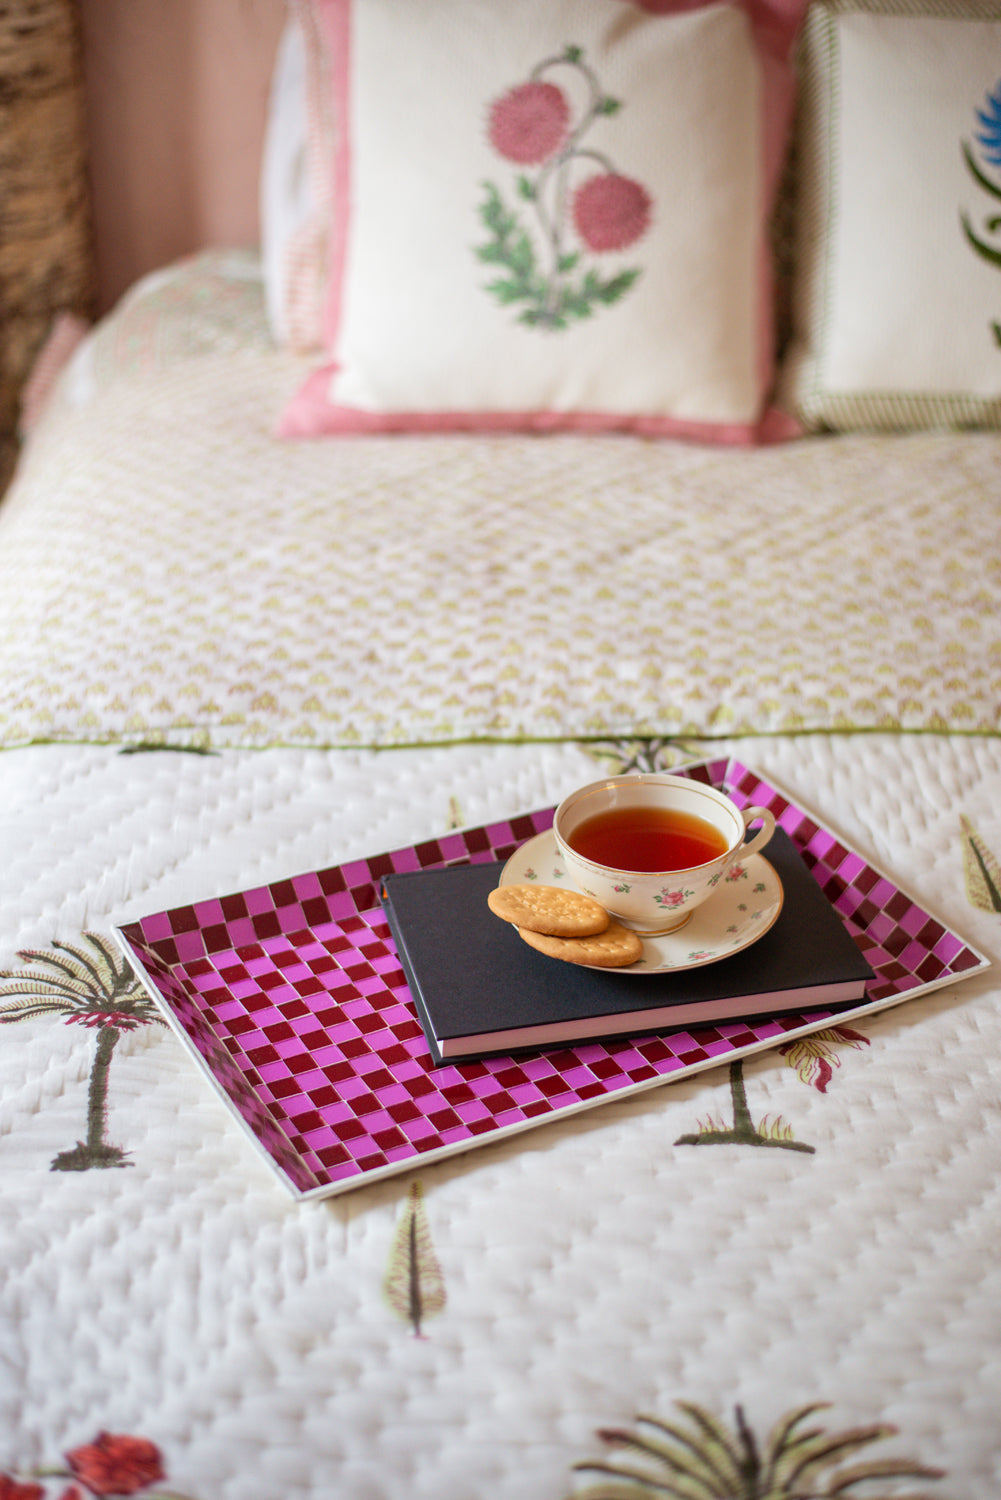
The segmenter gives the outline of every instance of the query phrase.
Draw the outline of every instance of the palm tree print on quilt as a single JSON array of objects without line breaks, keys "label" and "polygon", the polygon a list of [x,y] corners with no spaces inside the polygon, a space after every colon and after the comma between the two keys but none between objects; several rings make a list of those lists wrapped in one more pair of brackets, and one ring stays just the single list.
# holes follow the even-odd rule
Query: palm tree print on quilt
[{"label": "palm tree print on quilt", "polygon": [[[673,1495],[678,1500],[823,1500],[827,1497],[865,1495],[868,1500],[885,1500],[902,1496],[897,1480],[939,1480],[944,1472],[912,1458],[891,1457],[859,1458],[872,1445],[897,1434],[895,1426],[879,1422],[832,1432],[815,1423],[806,1427],[826,1405],[817,1402],[794,1408],[781,1418],[763,1440],[756,1435],[739,1404],[732,1427],[699,1404],[681,1401],[677,1404],[684,1422],[645,1415],[638,1417],[633,1428],[602,1429],[598,1434],[611,1456],[578,1463],[576,1471],[589,1476],[589,1482],[573,1491],[574,1500],[640,1500]],[[908,1500],[925,1500],[930,1491],[907,1489]]]},{"label": "palm tree print on quilt", "polygon": [[78,1025],[96,1033],[96,1045],[90,1071],[84,1138],[52,1159],[51,1170],[70,1171],[129,1166],[128,1153],[107,1139],[108,1091],[111,1060],[122,1033],[153,1024],[167,1024],[124,958],[118,956],[111,942],[96,933],[85,932],[78,946],[54,940],[48,951],[24,950],[18,953],[25,967],[0,971],[0,1007],[0,1024],[10,1024],[42,1015],[60,1016],[68,1025]]}]

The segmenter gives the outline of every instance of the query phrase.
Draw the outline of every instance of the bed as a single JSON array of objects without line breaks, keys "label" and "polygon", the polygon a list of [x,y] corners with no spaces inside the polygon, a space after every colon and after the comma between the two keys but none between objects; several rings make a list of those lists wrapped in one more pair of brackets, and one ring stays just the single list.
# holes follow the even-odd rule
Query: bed
[{"label": "bed", "polygon": [[[1001,10],[994,3],[828,0],[813,7],[596,4],[583,13],[441,0],[423,7],[296,3],[272,95],[262,251],[206,249],[146,277],[78,343],[35,422],[0,512],[0,1087],[4,1282],[0,1371],[0,1493],[13,1499],[132,1494],[239,1500],[859,1496],[993,1500],[1001,1486],[1001,1271],[998,1266],[1001,1006],[1001,382],[995,333]],[[676,769],[772,798],[847,914],[882,945],[879,993],[857,1014],[792,1027],[703,1029],[657,1066],[570,1102],[541,1091],[512,1130],[477,1126],[475,1070],[452,1067],[441,1089],[463,1124],[395,1150],[406,1117],[380,1096],[378,1128],[358,1108],[341,1155],[308,1154],[364,1073],[359,1049],[302,1118],[296,1068],[266,1091],[263,1055],[220,1025],[201,1054],[170,983],[214,921],[237,948],[309,926],[319,871],[364,868],[406,850],[431,863],[506,851],[578,784],[640,769]],[[548,163],[567,149],[579,81],[594,134],[624,121],[573,221],[597,271],[562,245],[563,308],[521,264],[507,183],[534,212]],[[685,222],[669,317],[681,351],[659,360],[657,237]],[[450,170],[367,193],[401,148],[388,108],[424,163],[454,148]],[[419,194],[466,174],[473,228],[420,220]],[[673,154],[628,124],[647,108],[694,111]],[[456,296],[469,344],[485,319],[498,357],[469,363],[441,307]],[[483,132],[453,128],[469,93],[495,100]],[[425,232],[440,253],[417,308],[413,279]],[[682,172],[686,215],[665,213],[668,172]],[[775,196],[795,227],[774,248]],[[349,1148],[382,1139],[379,1163]],[[902,140],[923,170],[899,171]]]}]

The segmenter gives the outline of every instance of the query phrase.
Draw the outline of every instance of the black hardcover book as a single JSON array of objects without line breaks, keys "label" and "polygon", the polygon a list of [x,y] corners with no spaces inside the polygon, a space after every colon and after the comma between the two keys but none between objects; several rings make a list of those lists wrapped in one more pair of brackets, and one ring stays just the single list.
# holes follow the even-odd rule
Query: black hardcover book
[{"label": "black hardcover book", "polygon": [[528,947],[513,926],[491,913],[486,896],[498,883],[503,865],[493,862],[387,875],[380,895],[397,949],[435,1063],[468,1060],[483,1055],[785,1013],[845,1008],[863,1001],[872,970],[785,831],[777,828],[763,855],[778,875],[785,895],[778,918],[767,932],[744,950],[701,967],[646,974],[586,968],[546,956]]}]

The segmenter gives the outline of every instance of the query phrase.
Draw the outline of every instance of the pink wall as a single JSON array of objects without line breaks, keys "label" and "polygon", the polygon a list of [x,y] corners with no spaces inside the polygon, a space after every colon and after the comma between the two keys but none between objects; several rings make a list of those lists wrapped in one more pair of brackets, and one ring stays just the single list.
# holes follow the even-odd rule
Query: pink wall
[{"label": "pink wall", "polygon": [[258,243],[257,184],[270,71],[285,15],[284,0],[80,0],[83,28],[87,106],[99,297],[104,311],[139,275],[201,246]]}]

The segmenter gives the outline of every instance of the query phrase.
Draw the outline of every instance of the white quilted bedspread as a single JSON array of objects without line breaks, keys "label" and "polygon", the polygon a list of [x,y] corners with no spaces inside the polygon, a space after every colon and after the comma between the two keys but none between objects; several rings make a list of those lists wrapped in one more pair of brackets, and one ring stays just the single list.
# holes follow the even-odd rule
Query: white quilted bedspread
[{"label": "white quilted bedspread", "polygon": [[[46,1014],[4,1028],[0,1070],[0,1239],[4,1269],[0,1379],[0,1471],[13,1475],[85,1461],[100,1432],[154,1444],[165,1480],[140,1491],[215,1500],[519,1500],[571,1494],[576,1463],[609,1456],[596,1431],[629,1425],[638,1411],[685,1423],[675,1403],[690,1402],[734,1430],[736,1406],[762,1449],[773,1423],[806,1402],[830,1403],[805,1425],[836,1433],[888,1424],[855,1461],[905,1460],[945,1472],[942,1481],[910,1481],[901,1492],[993,1500],[1001,1487],[1001,1266],[998,1262],[1001,999],[994,970],[874,1017],[828,1052],[831,1078],[802,1076],[776,1051],[745,1061],[746,1102],[756,1124],[782,1122],[790,1149],[683,1143],[703,1120],[734,1118],[727,1069],[709,1072],[326,1202],[294,1205],[169,1032],[152,1024],[122,1035],[108,1070],[106,1136],[124,1155],[113,1170],[56,1168],[86,1133],[96,1034]],[[122,755],[110,747],[56,746],[10,750],[0,757],[3,959],[109,930],[110,922],[441,832],[554,800],[596,769],[583,747],[553,745],[369,751]],[[997,740],[957,736],[899,738],[881,735],[748,740],[732,748],[830,823],[995,960],[1001,950],[1001,914],[972,906],[964,884],[960,816],[967,816],[988,848],[1001,852],[1001,765]],[[383,1279],[415,1184],[445,1301],[416,1332],[383,1297]]]},{"label": "white quilted bedspread", "polygon": [[[1001,1492],[1001,1087],[1001,783],[998,506],[1001,448],[996,437],[848,438],[742,455],[613,439],[364,441],[285,448],[269,432],[302,367],[265,350],[252,266],[213,262],[151,282],[80,352],[0,514],[0,1258],[0,1498],[81,1500],[88,1494],[240,1500],[552,1500],[567,1496],[760,1500],[829,1495],[995,1500]],[[88,1025],[59,1005],[66,963],[135,917],[538,807],[636,753],[663,765],[731,751],[791,794],[995,962],[989,970],[817,1038],[797,1055],[776,1049],[688,1077],[323,1201],[293,1202],[164,1024]],[[640,1412],[672,1425],[661,1460],[608,1437],[635,1432]],[[656,1489],[603,1477],[595,1462],[673,1474],[687,1464],[686,1486]],[[388,1274],[413,1255],[427,1296],[418,1310]],[[708,1145],[705,1126],[753,1125]]]}]

